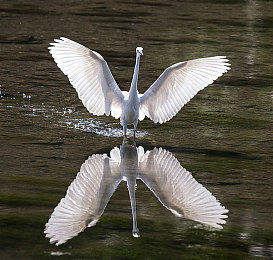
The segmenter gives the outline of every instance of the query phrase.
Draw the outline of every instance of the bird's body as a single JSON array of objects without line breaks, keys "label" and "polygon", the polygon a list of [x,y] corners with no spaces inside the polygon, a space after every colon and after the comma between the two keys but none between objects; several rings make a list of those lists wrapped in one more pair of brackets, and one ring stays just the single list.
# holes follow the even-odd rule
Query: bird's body
[{"label": "bird's body", "polygon": [[194,96],[224,73],[230,69],[228,61],[225,56],[217,56],[186,61],[175,64],[166,69],[144,94],[139,94],[137,88],[140,57],[143,53],[143,48],[139,47],[136,48],[136,61],[130,91],[121,91],[116,82],[106,62],[100,54],[87,48],[80,44],[66,38],[62,37],[50,45],[49,50],[58,66],[68,77],[70,82],[77,92],[85,107],[94,115],[111,115],[116,118],[120,118],[120,122],[123,128],[124,137],[126,134],[128,125],[134,125],[134,134],[139,120],[143,120],[146,116],[155,122],[163,123],[169,120]]}]

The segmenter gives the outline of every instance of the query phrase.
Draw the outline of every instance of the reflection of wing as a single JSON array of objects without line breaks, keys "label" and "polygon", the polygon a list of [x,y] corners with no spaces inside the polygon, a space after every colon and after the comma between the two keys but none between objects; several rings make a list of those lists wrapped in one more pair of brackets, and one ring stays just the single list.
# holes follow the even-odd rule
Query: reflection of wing
[{"label": "reflection of wing", "polygon": [[160,149],[154,148],[153,150],[144,154],[140,160],[140,177],[144,182],[152,191],[164,206],[177,216],[182,216],[211,226],[217,228],[222,228],[220,224],[225,224],[224,220],[227,216],[223,214],[228,212],[216,199],[210,192],[193,178],[190,172],[189,172],[181,166],[178,160],[169,152],[161,148]]},{"label": "reflection of wing", "polygon": [[50,238],[50,242],[59,245],[65,242],[84,230],[87,226],[89,227],[94,226],[103,212],[110,198],[121,180],[121,177],[119,173],[119,163],[120,159],[116,157],[118,148],[114,148],[111,152],[112,158],[107,157],[107,155],[91,155],[82,165],[80,171],[75,179],[68,188],[66,196],[62,199],[52,214],[45,228],[46,237]]}]

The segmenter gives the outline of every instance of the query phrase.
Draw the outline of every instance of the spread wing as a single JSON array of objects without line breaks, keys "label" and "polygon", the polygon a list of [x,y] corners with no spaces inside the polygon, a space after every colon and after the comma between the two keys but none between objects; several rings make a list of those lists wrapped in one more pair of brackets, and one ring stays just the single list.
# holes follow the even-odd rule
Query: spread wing
[{"label": "spread wing", "polygon": [[101,115],[106,114],[107,116],[111,114],[113,117],[118,118],[121,116],[122,102],[124,97],[113,76],[106,62],[100,54],[87,48],[80,44],[66,38],[62,37],[59,39],[55,39],[55,42],[50,45],[49,50],[58,66],[69,79],[70,82],[77,92],[79,97],[82,101],[83,105],[87,108],[89,112],[95,115]]},{"label": "spread wing", "polygon": [[220,229],[222,228],[220,224],[227,223],[222,219],[228,217],[224,214],[228,212],[216,199],[209,191],[194,179],[190,172],[183,168],[177,159],[169,152],[161,148],[160,149],[154,148],[153,150],[144,154],[140,161],[140,177],[143,181],[165,207],[177,216],[188,218]]},{"label": "spread wing", "polygon": [[145,93],[140,98],[140,120],[144,118],[145,115],[155,122],[163,123],[169,120],[178,113],[181,108],[201,90],[207,86],[230,69],[228,61],[225,56],[216,56],[214,57],[204,58],[186,61],[175,64],[166,69]]},{"label": "spread wing", "polygon": [[95,225],[100,217],[103,213],[106,206],[111,197],[122,178],[119,173],[119,162],[113,160],[105,155],[96,154],[89,157],[82,165],[80,171],[75,179],[68,188],[66,196],[62,199],[54,210],[45,228],[44,232],[49,239],[51,243],[55,243],[59,245],[65,242],[84,230],[87,226],[90,227]]}]

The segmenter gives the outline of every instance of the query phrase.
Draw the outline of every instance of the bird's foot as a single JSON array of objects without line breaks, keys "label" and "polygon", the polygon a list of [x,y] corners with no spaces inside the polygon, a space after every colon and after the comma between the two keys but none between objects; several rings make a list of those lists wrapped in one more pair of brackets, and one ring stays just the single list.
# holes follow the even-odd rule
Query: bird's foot
[{"label": "bird's foot", "polygon": [[124,135],[123,138],[123,142],[124,142],[128,143],[130,140],[129,136],[128,138],[127,135]]}]

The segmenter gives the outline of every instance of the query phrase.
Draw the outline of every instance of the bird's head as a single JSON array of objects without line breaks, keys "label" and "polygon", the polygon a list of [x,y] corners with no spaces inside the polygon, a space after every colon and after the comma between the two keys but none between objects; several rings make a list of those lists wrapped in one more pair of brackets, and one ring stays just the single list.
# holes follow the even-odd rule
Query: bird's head
[{"label": "bird's head", "polygon": [[138,54],[143,55],[143,48],[141,47],[137,47],[136,49],[136,53],[140,53]]}]

